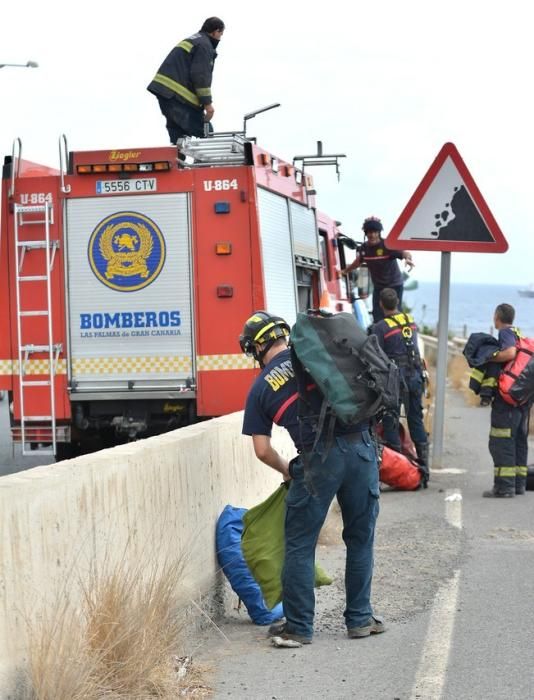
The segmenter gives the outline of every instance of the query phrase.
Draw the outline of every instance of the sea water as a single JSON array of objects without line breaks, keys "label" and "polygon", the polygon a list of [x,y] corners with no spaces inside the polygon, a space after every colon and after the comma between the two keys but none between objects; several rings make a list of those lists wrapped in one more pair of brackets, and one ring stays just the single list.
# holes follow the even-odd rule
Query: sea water
[{"label": "sea water", "polygon": [[[519,287],[513,285],[452,283],[450,288],[449,307],[449,330],[453,335],[466,336],[473,332],[484,332],[491,333],[493,328],[493,315],[496,306],[501,303],[510,303],[516,310],[515,325],[527,336],[534,337],[534,298],[521,297],[518,292]],[[437,328],[439,312],[439,282],[419,282],[416,290],[404,292],[403,302],[411,311],[417,324],[433,329]]]}]

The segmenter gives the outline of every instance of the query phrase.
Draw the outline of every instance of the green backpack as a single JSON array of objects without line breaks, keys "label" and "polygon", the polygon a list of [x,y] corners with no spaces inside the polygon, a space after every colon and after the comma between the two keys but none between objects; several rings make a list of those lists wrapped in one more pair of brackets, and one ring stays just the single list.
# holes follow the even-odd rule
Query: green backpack
[{"label": "green backpack", "polygon": [[375,335],[368,336],[351,313],[332,314],[310,309],[307,313],[299,313],[290,335],[293,367],[297,380],[301,402],[305,404],[306,387],[312,380],[323,395],[323,400],[317,433],[320,434],[327,414],[344,425],[350,425],[370,419],[388,409],[398,409],[399,397],[399,370],[381,348]]}]

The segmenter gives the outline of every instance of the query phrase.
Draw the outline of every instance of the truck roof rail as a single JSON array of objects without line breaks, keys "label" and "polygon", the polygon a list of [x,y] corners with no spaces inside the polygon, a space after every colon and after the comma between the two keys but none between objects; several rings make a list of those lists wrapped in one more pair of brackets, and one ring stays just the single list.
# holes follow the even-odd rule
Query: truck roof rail
[{"label": "truck roof rail", "polygon": [[279,107],[281,103],[274,103],[248,113],[244,115],[242,131],[236,131],[213,133],[209,132],[210,125],[206,123],[204,127],[205,131],[205,138],[184,137],[178,140],[178,162],[181,167],[205,167],[221,165],[251,165],[253,161],[251,144],[256,142],[255,137],[247,137],[246,132],[248,121],[265,112]]},{"label": "truck roof rail", "polygon": [[252,165],[252,144],[250,140],[246,139],[243,133],[224,132],[220,134],[214,134],[204,138],[185,137],[177,140],[179,166],[184,167],[206,167],[222,165]]}]

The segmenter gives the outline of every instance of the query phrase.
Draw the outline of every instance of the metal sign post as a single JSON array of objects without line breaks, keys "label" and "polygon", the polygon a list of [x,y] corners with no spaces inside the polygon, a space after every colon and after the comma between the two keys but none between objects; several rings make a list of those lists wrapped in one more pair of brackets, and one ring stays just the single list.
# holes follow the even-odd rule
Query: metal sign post
[{"label": "metal sign post", "polygon": [[448,356],[448,331],[450,284],[451,252],[442,252],[441,257],[440,285],[439,306],[438,333],[435,402],[435,410],[433,424],[433,434],[432,467],[439,470],[442,466],[443,454],[444,417]]}]

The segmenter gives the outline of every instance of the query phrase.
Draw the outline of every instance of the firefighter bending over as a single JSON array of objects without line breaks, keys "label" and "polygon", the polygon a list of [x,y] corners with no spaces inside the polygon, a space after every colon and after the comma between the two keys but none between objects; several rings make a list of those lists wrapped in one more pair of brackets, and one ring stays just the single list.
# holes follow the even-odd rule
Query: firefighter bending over
[{"label": "firefighter bending over", "polygon": [[147,89],[158,99],[161,111],[164,116],[171,143],[176,144],[177,139],[186,136],[204,137],[204,124],[211,121],[214,111],[212,100],[211,87],[214,62],[217,55],[216,49],[225,29],[224,21],[216,17],[209,17],[203,24],[199,32],[178,43],[167,56]]},{"label": "firefighter bending over", "polygon": [[428,460],[428,437],[424,426],[422,400],[424,389],[424,365],[419,353],[417,327],[411,315],[399,311],[399,300],[395,289],[386,288],[380,292],[379,301],[384,318],[370,328],[370,332],[376,335],[380,345],[390,359],[394,360],[399,368],[401,381],[400,402],[397,412],[385,414],[383,418],[384,442],[394,450],[401,452],[399,421],[401,406],[404,405],[410,436],[415,446],[423,477],[421,482],[425,488],[429,479]]},{"label": "firefighter bending over", "polygon": [[[328,450],[328,439],[320,437],[313,452],[316,435],[316,415],[313,422],[299,420],[298,387],[288,346],[289,326],[283,319],[258,310],[246,321],[240,340],[241,350],[259,362],[262,370],[249,391],[244,414],[243,434],[252,436],[254,450],[258,459],[277,471],[289,482],[285,524],[285,554],[282,578],[284,610],[287,622],[271,625],[270,634],[305,644],[312,642],[315,600],[314,593],[314,565],[317,540],[333,499],[336,495],[342,511],[344,525],[343,536],[347,549],[346,568],[346,609],[344,614],[348,638],[366,637],[385,631],[383,622],[374,616],[370,601],[375,523],[379,509],[379,489],[376,451],[365,423],[343,426],[336,423],[334,429],[336,437]],[[271,434],[273,422],[288,430],[299,454],[290,464],[272,447]],[[320,394],[314,385],[307,388],[306,402],[318,415],[322,402]],[[310,492],[309,484],[312,480],[315,493]]]}]

